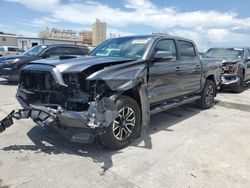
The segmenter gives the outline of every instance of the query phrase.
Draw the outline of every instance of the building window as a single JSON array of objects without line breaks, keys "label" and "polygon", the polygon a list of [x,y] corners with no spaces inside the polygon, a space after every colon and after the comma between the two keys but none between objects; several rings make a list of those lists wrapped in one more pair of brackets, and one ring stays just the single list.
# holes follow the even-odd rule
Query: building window
[{"label": "building window", "polygon": [[2,41],[4,41],[5,43],[6,39],[5,36],[4,38],[3,36]]}]

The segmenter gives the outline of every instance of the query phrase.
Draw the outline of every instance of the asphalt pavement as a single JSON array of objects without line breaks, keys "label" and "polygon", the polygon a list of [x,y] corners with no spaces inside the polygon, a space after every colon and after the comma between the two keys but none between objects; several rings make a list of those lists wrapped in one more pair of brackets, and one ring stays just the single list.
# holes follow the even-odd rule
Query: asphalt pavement
[{"label": "asphalt pavement", "polygon": [[[51,129],[42,130],[30,120],[15,121],[14,125],[0,135],[0,188],[15,187],[29,187],[34,188],[47,187],[116,187],[188,187],[250,187],[250,89],[240,94],[236,94],[228,92],[219,93],[216,99],[216,104],[212,109],[202,110],[191,104],[186,105],[163,112],[152,116],[149,129],[145,135],[137,139],[128,147],[119,151],[109,151],[96,144],[89,145],[70,143]],[[4,118],[11,110],[20,108],[15,98],[16,85],[10,85],[0,78],[0,119]]]}]

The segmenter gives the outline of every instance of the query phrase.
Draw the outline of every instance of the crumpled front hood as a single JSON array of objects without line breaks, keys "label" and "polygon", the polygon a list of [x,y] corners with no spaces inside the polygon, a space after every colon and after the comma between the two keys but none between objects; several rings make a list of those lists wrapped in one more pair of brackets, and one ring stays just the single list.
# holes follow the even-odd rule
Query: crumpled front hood
[{"label": "crumpled front hood", "polygon": [[234,59],[230,59],[232,60],[222,60],[222,62],[223,66],[232,65],[237,63],[241,60],[237,59],[238,60]]},{"label": "crumpled front hood", "polygon": [[223,66],[235,64],[240,61],[242,60],[239,58],[227,58],[229,59],[225,58],[203,58],[203,60],[219,61],[220,61]]},{"label": "crumpled front hood", "polygon": [[77,72],[81,72],[86,69],[92,66],[98,65],[109,64],[116,64],[125,63],[131,61],[133,60],[131,60],[122,58],[110,57],[99,57],[89,56],[85,56],[83,57],[73,58],[64,60],[52,59],[41,60],[33,61],[31,65],[30,66],[38,64],[40,65],[44,65],[53,66],[57,68],[61,73],[66,73],[71,72],[69,73]]}]

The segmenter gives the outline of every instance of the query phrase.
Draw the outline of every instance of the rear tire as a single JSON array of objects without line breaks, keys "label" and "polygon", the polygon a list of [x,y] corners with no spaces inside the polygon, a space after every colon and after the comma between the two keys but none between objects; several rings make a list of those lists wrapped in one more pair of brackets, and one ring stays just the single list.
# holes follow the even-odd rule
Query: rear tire
[{"label": "rear tire", "polygon": [[201,99],[197,100],[197,103],[200,108],[204,109],[208,109],[214,106],[215,100],[214,100],[216,93],[216,86],[214,82],[215,81],[210,80],[206,80],[204,87],[201,93]]},{"label": "rear tire", "polygon": [[114,120],[105,130],[105,134],[101,135],[101,139],[105,147],[109,148],[110,149],[121,149],[129,145],[131,138],[137,134],[140,129],[141,123],[141,116],[140,109],[136,101],[130,97],[126,96],[122,96],[117,99],[116,104],[119,113],[119,117]]}]

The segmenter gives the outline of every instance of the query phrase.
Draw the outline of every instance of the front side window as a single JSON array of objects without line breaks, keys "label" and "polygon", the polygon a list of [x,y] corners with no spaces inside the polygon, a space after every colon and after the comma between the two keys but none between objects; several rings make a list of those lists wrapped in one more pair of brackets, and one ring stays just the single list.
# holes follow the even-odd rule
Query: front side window
[{"label": "front side window", "polygon": [[179,41],[180,48],[180,52],[181,60],[191,60],[196,57],[196,54],[194,46],[191,42],[183,41]]},{"label": "front side window", "polygon": [[174,40],[169,39],[166,39],[159,41],[155,47],[154,53],[156,53],[158,51],[165,51],[172,55],[173,56],[173,60],[176,60],[177,58],[176,50],[176,46]]},{"label": "front side window", "polygon": [[117,38],[108,40],[93,50],[90,54],[90,56],[94,56],[111,57],[117,57],[129,59],[133,60],[137,60],[142,59],[143,56],[147,48],[150,43],[152,38],[150,37],[126,37],[122,38]]}]

